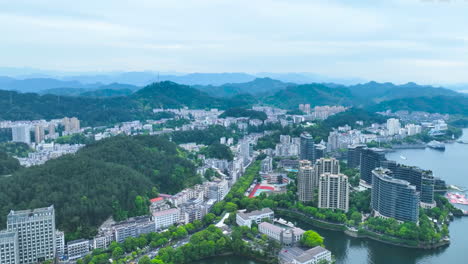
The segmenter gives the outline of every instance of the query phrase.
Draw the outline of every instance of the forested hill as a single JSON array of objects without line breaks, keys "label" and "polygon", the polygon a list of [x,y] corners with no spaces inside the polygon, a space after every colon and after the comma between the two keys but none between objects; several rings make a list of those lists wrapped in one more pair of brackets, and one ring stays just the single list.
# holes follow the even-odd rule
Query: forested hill
[{"label": "forested hill", "polygon": [[171,108],[172,107],[178,108],[186,106],[190,108],[227,108],[239,106],[245,106],[252,102],[252,98],[238,96],[231,99],[215,98],[210,96],[205,93],[185,85],[181,85],[170,82],[163,82],[150,85],[131,95],[107,98],[74,97],[51,95],[41,95],[30,93],[20,93],[9,91],[0,91],[0,120],[23,120],[46,119],[61,118],[65,116],[75,116],[82,120],[84,125],[99,125],[125,121],[149,119],[153,118],[152,108],[157,107]]},{"label": "forested hill", "polygon": [[201,181],[192,162],[181,156],[183,152],[173,143],[164,138],[155,136],[116,136],[88,145],[74,155],[68,155],[49,161],[44,165],[21,169],[9,177],[0,178],[0,225],[4,226],[9,210],[15,210],[47,206],[53,204],[56,209],[56,217],[58,228],[66,232],[70,239],[92,236],[103,221],[112,215],[118,220],[128,217],[147,213],[147,201],[159,191],[166,193],[175,193]]},{"label": "forested hill", "polygon": [[370,107],[369,109],[373,111],[398,110],[421,111],[436,113],[458,114],[468,116],[468,96],[464,96],[460,94],[461,95],[455,96],[446,96],[426,97],[404,98],[386,101],[376,105]]}]

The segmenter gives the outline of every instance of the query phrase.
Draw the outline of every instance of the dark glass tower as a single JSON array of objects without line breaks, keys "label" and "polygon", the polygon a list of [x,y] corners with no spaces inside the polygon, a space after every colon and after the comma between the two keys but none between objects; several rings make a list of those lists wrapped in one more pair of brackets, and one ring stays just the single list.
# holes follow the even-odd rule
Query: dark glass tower
[{"label": "dark glass tower", "polygon": [[413,222],[418,222],[419,214],[420,195],[416,188],[416,186],[412,185],[407,181],[394,178],[391,171],[387,169],[378,168],[372,172],[373,180],[373,184],[371,194],[371,207],[375,215],[385,217],[394,218],[399,221],[406,222],[408,221]]},{"label": "dark glass tower", "polygon": [[313,137],[309,134],[309,133],[305,132],[301,134],[300,139],[300,159],[303,160],[308,160],[314,163],[316,159],[315,154],[315,145]]},{"label": "dark glass tower", "polygon": [[386,159],[383,150],[374,148],[366,148],[361,151],[360,173],[362,181],[363,179],[367,184],[371,185],[372,183],[372,171],[376,168],[381,166],[381,162],[385,161]]},{"label": "dark glass tower", "polygon": [[348,147],[347,160],[347,166],[350,168],[359,168],[360,164],[361,154],[362,150],[366,147],[363,145],[353,145]]}]

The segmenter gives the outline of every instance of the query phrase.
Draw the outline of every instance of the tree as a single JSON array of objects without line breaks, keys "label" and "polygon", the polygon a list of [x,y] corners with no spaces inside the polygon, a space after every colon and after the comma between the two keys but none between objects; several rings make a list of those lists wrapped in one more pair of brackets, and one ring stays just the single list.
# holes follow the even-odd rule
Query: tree
[{"label": "tree", "polygon": [[318,233],[311,230],[309,230],[304,233],[302,238],[300,242],[301,242],[302,245],[308,247],[323,246],[323,243],[324,239]]},{"label": "tree", "polygon": [[236,209],[238,209],[236,204],[231,202],[227,202],[225,205],[225,210],[228,212],[234,212],[238,210]]},{"label": "tree", "polygon": [[138,262],[138,264],[151,264],[151,262],[150,258],[146,255],[142,257]]},{"label": "tree", "polygon": [[112,258],[115,260],[117,260],[121,258],[124,254],[124,250],[120,247],[116,247],[112,252]]}]

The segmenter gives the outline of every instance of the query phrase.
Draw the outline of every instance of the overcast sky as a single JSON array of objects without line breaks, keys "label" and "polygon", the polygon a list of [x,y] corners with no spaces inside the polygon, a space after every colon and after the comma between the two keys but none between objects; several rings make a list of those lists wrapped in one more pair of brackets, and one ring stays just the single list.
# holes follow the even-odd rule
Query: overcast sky
[{"label": "overcast sky", "polygon": [[402,82],[413,81],[427,84],[468,82],[468,0],[366,0],[320,1],[306,0],[286,1],[264,0],[145,0],[120,1],[90,0],[69,1],[60,0],[0,0],[0,67],[29,67],[52,70],[71,71],[137,71],[141,70],[191,72],[309,72],[335,77],[356,77],[370,80]]}]

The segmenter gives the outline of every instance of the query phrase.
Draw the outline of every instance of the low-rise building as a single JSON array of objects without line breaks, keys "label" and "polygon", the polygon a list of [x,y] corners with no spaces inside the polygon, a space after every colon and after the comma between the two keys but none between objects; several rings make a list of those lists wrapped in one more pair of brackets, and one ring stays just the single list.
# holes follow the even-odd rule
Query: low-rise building
[{"label": "low-rise building", "polygon": [[75,260],[83,257],[90,253],[90,249],[89,247],[90,245],[88,240],[82,239],[77,240],[71,241],[67,243],[67,255],[69,260]]},{"label": "low-rise building", "polygon": [[145,216],[138,217],[134,217],[122,222],[120,222],[112,226],[116,242],[123,243],[127,237],[137,237],[142,234],[146,234],[151,232],[155,232],[155,223],[149,217]]},{"label": "low-rise building", "polygon": [[295,227],[291,228],[283,228],[279,226],[266,222],[261,222],[258,227],[259,232],[266,235],[270,238],[276,240],[282,244],[287,245],[293,245],[300,241],[305,231],[300,228]]},{"label": "low-rise building", "polygon": [[180,210],[176,208],[173,208],[169,209],[156,212],[153,213],[153,217],[155,224],[155,229],[158,231],[178,223],[180,218]]},{"label": "low-rise building", "polygon": [[273,220],[274,214],[274,212],[269,208],[265,208],[261,210],[257,210],[247,213],[246,214],[245,210],[239,210],[236,216],[236,223],[240,226],[248,226],[250,229],[253,222],[254,222],[258,224],[262,222],[265,219]]},{"label": "low-rise building", "polygon": [[318,246],[308,250],[304,250],[300,248],[296,247],[292,247],[284,248],[280,251],[279,256],[279,264],[317,264],[323,261],[327,261],[329,264],[332,260],[330,251],[320,246]]}]

